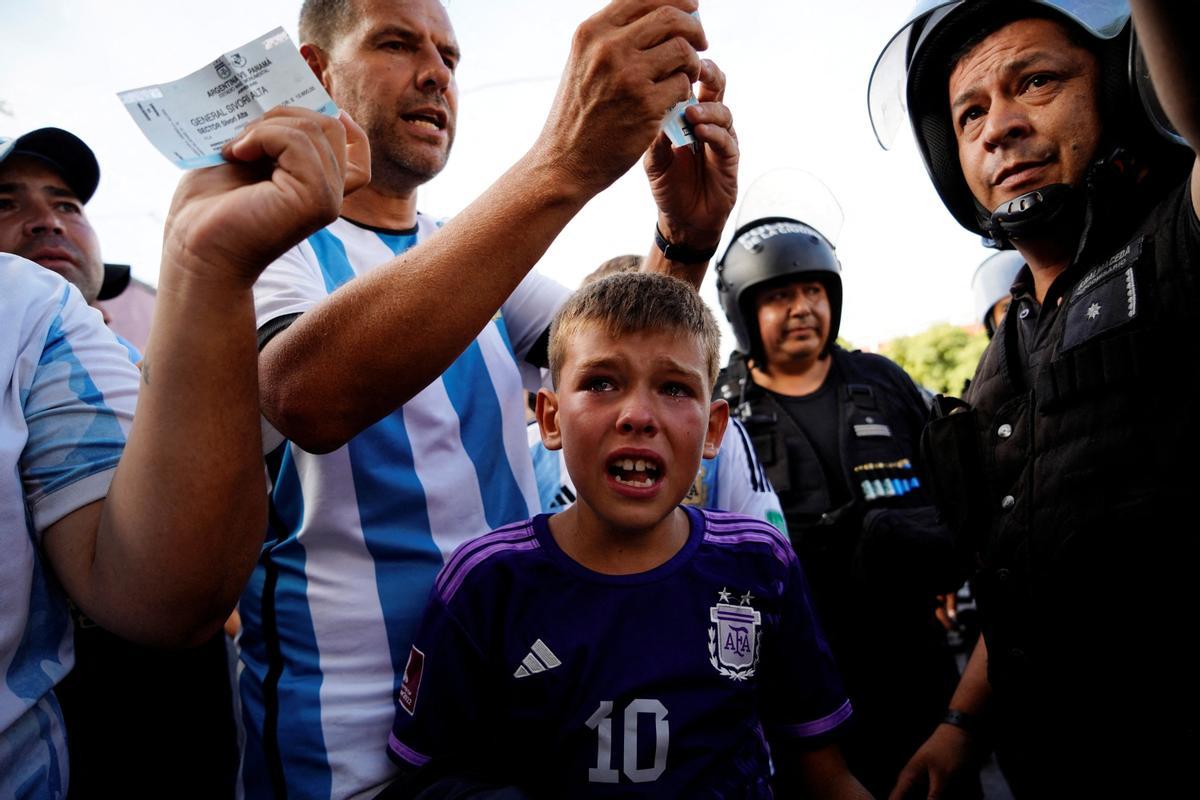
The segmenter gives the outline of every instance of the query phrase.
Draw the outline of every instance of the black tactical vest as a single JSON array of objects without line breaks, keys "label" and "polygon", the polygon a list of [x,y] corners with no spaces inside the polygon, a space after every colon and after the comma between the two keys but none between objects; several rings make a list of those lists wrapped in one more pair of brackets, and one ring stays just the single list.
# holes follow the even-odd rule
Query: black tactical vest
[{"label": "black tactical vest", "polygon": [[[1192,499],[1200,488],[1200,422],[1194,418],[1200,371],[1196,342],[1197,301],[1196,223],[1183,186],[1158,206],[1140,226],[1100,255],[1081,258],[1068,274],[1075,275],[1048,333],[1052,350],[1034,374],[1022,374],[1014,325],[1002,323],[979,367],[967,395],[968,404],[939,397],[922,446],[934,493],[962,549],[978,569],[973,582],[988,648],[992,687],[1034,704],[1051,699],[1079,722],[1102,710],[1114,719],[1135,718],[1150,706],[1137,681],[1168,681],[1183,674],[1180,663],[1148,653],[1145,644],[1170,642],[1174,625],[1195,617],[1197,593],[1189,589],[1200,537],[1191,518]],[[1147,609],[1142,598],[1153,598],[1154,611]]]},{"label": "black tactical vest", "polygon": [[834,347],[829,380],[839,380],[836,421],[842,474],[850,501],[834,509],[816,451],[787,409],[770,393],[752,382],[743,359],[735,356],[718,380],[716,395],[727,400],[750,434],[757,454],[782,504],[791,541],[807,567],[819,595],[825,582],[838,581],[842,591],[864,590],[898,599],[896,591],[921,598],[924,605],[935,593],[955,590],[962,576],[952,561],[949,532],[938,521],[914,459],[920,432],[901,410],[903,400],[886,397],[896,378],[883,371],[900,369],[882,358]]}]

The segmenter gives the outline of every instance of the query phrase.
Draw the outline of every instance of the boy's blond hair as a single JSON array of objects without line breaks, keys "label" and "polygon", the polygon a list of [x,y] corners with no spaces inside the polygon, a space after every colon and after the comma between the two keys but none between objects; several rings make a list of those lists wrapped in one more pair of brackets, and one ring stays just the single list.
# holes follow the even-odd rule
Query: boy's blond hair
[{"label": "boy's blond hair", "polygon": [[719,371],[720,333],[713,315],[692,286],[678,279],[657,273],[635,272],[614,274],[586,284],[576,291],[557,312],[550,328],[549,361],[553,381],[556,388],[570,339],[586,324],[599,325],[612,337],[647,331],[680,331],[700,341],[704,351],[710,388],[714,385]]},{"label": "boy's blond hair", "polygon": [[616,256],[605,261],[583,279],[580,286],[586,286],[610,275],[640,271],[644,256],[630,254]]}]

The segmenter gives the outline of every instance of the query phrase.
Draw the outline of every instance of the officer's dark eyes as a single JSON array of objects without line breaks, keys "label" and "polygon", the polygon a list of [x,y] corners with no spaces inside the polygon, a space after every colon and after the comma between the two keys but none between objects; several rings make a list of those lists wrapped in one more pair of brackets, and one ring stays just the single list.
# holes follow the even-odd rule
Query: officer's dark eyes
[{"label": "officer's dark eyes", "polygon": [[1050,83],[1054,80],[1054,75],[1047,73],[1038,73],[1031,76],[1026,80],[1025,85],[1026,90],[1042,88]]},{"label": "officer's dark eyes", "polygon": [[5,211],[14,209],[16,206],[16,202],[9,198],[0,198],[0,211]]},{"label": "officer's dark eyes", "polygon": [[960,128],[965,128],[969,123],[981,118],[984,114],[983,108],[977,106],[968,107],[960,116],[959,121]]},{"label": "officer's dark eyes", "polygon": [[75,203],[67,201],[63,201],[56,204],[56,210],[69,214],[81,214],[81,208]]}]

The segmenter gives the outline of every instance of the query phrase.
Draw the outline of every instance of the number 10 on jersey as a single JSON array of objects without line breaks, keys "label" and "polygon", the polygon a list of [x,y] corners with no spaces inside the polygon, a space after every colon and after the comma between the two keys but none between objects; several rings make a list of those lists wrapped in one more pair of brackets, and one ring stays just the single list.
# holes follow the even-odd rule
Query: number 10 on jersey
[{"label": "number 10 on jersey", "polygon": [[[586,723],[587,727],[597,731],[598,745],[597,766],[589,769],[589,783],[618,783],[622,772],[631,782],[642,783],[655,781],[665,771],[669,744],[669,724],[667,720],[668,711],[662,703],[655,699],[634,699],[625,707],[623,715],[622,766],[620,772],[613,767],[612,746],[613,701],[602,701]],[[639,715],[652,715],[654,720],[655,740],[653,766],[639,769],[637,744]]]}]

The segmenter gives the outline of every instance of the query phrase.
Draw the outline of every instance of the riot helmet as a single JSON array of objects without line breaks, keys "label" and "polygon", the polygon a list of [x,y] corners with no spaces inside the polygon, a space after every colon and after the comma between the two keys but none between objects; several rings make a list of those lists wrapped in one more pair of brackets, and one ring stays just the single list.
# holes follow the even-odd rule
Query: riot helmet
[{"label": "riot helmet", "polygon": [[797,280],[818,280],[824,287],[830,303],[830,327],[820,356],[826,356],[837,340],[842,310],[842,281],[834,241],[842,222],[841,208],[827,187],[808,172],[794,169],[777,169],[753,182],[739,206],[734,234],[716,267],[719,300],[734,333],[740,351],[762,365],[765,356],[758,327],[755,299],[761,290],[771,285]]},{"label": "riot helmet", "polygon": [[977,268],[971,282],[974,303],[975,319],[984,325],[990,339],[995,333],[992,310],[996,303],[1011,296],[1010,290],[1017,274],[1026,262],[1016,250],[1005,250],[987,257]]},{"label": "riot helmet", "polygon": [[921,157],[943,203],[963,227],[1001,243],[1020,237],[1021,232],[1055,220],[1065,206],[1081,205],[1076,187],[1055,185],[1015,198],[998,209],[984,209],[972,195],[960,167],[947,90],[949,77],[965,46],[1016,20],[1031,17],[1050,18],[1064,25],[1073,39],[1096,55],[1100,70],[1098,80],[1102,138],[1092,169],[1132,175],[1126,164],[1131,160],[1144,167],[1156,162],[1173,170],[1189,168],[1194,155],[1165,143],[1184,144],[1161,110],[1134,35],[1127,0],[919,0],[909,17],[884,48],[872,72],[867,93],[870,117],[878,142],[887,150],[903,117],[907,113]]}]

